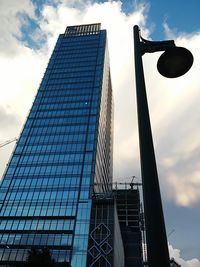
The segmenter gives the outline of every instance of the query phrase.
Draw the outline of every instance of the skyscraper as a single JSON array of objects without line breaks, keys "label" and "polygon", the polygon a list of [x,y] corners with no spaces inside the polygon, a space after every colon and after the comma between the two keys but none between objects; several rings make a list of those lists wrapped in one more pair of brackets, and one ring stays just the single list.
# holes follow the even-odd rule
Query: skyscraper
[{"label": "skyscraper", "polygon": [[[89,24],[91,25],[69,26],[64,33],[59,36],[32,107],[16,147],[3,177],[0,190],[0,263],[9,266],[17,262],[21,264],[26,261],[28,250],[33,247],[38,248],[49,247],[58,267],[60,262],[70,262],[73,267],[86,267],[92,205],[92,196],[96,193],[105,193],[112,190],[112,138],[113,134],[112,119],[112,92],[106,36],[106,30],[100,30],[100,24]],[[112,250],[109,244],[103,240],[99,245],[106,255]],[[101,230],[106,229],[106,225],[101,223]],[[109,262],[104,266],[111,266]]]}]

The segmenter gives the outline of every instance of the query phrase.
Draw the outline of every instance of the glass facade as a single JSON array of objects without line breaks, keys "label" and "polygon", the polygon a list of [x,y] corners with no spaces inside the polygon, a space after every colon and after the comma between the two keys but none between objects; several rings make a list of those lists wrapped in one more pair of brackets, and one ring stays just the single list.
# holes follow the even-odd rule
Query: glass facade
[{"label": "glass facade", "polygon": [[29,115],[1,183],[0,192],[0,264],[26,261],[28,251],[32,247],[40,248],[47,247],[51,250],[53,257],[57,263],[66,261],[71,263],[72,267],[86,267],[92,199],[93,192],[106,192],[111,190],[112,174],[112,94],[106,36],[106,30],[100,30],[100,23],[91,25],[71,26],[67,28],[65,33],[60,35],[57,41]]}]

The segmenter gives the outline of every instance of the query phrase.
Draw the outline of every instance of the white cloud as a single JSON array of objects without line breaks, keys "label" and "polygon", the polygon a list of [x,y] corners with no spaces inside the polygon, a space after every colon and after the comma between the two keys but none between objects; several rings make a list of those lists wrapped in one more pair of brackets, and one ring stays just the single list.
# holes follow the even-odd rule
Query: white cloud
[{"label": "white cloud", "polygon": [[[0,2],[0,31],[1,35],[0,42],[0,71],[1,75],[0,98],[0,112],[1,122],[0,141],[3,142],[19,135],[19,132],[26,115],[29,110],[43,73],[45,69],[45,63],[47,62],[47,58],[45,54],[39,51],[35,51],[28,47],[21,39],[23,35],[21,30],[24,25],[28,23],[27,18],[35,19],[35,9],[31,1],[27,0],[17,1],[13,0],[9,1],[4,0]],[[0,177],[3,172],[10,153],[12,145],[8,145],[7,147],[1,148],[0,153],[1,160],[0,163]]]},{"label": "white cloud", "polygon": [[[69,4],[64,1],[60,1],[56,8],[50,5],[44,5],[41,15],[38,21],[40,27],[36,31],[32,33],[32,37],[36,40],[44,39],[44,32],[47,41],[41,48],[39,52],[31,49],[14,37],[12,31],[7,32],[8,35],[15,39],[13,47],[17,47],[18,51],[14,58],[5,57],[6,49],[2,59],[0,67],[4,73],[2,83],[7,88],[4,91],[2,102],[0,102],[3,107],[9,106],[13,113],[21,117],[26,113],[38,85],[41,75],[45,68],[45,61],[49,55],[55,44],[58,34],[64,32],[67,25],[100,22],[102,23],[102,28],[106,28],[108,32],[109,47],[111,62],[111,68],[113,83],[116,110],[115,115],[116,120],[115,127],[118,137],[124,139],[115,150],[117,154],[121,146],[126,146],[130,148],[130,144],[134,145],[132,150],[128,149],[124,156],[119,159],[116,168],[115,166],[117,176],[125,170],[121,171],[119,167],[124,166],[127,161],[131,162],[131,158],[134,153],[133,148],[137,148],[137,144],[130,133],[134,132],[134,109],[133,103],[134,95],[133,87],[134,87],[132,70],[133,62],[133,48],[132,25],[139,23],[147,36],[148,32],[145,28],[146,15],[145,10],[145,5],[139,5],[136,11],[131,13],[127,17],[122,11],[120,1],[107,2],[90,4],[89,2],[79,1],[79,8],[75,8],[74,5],[78,1],[70,1]],[[16,31],[20,34],[21,23],[16,15]],[[117,111],[121,109],[125,109],[129,116],[124,115]],[[24,12],[24,7],[19,6],[15,13]],[[133,117],[133,124],[130,125],[130,116]],[[27,12],[34,18],[34,8],[31,13]],[[131,175],[135,168],[127,172]],[[8,79],[11,74],[13,79]],[[132,129],[127,131],[128,126]],[[123,98],[123,102],[118,100]],[[27,0],[26,4],[29,6]]]},{"label": "white cloud", "polygon": [[19,51],[18,48],[20,47],[18,37],[19,39],[22,35],[22,34],[20,29],[24,22],[25,24],[26,22],[25,17],[22,16],[25,15],[30,18],[35,18],[34,11],[34,7],[31,1],[29,0],[19,0],[21,1],[13,0],[1,0],[0,5],[0,21],[1,19],[0,28],[1,35],[0,42],[0,53],[9,56],[13,56],[17,55]]},{"label": "white cloud", "polygon": [[[177,45],[185,47],[192,51],[194,58],[194,63],[190,71],[182,77],[170,80],[159,77],[157,73],[148,76],[148,80],[150,87],[156,90],[155,94],[149,92],[150,98],[150,105],[152,117],[152,123],[154,132],[158,164],[161,176],[161,181],[165,186],[165,192],[163,189],[163,194],[168,198],[170,197],[175,200],[178,205],[187,206],[197,203],[200,199],[199,155],[200,141],[199,142],[200,128],[198,127],[200,118],[199,93],[200,61],[199,49],[200,35],[199,33],[188,35],[182,33],[178,34],[172,33]],[[152,72],[149,68],[147,72]]]},{"label": "white cloud", "polygon": [[176,262],[182,266],[180,267],[200,267],[200,261],[198,259],[194,258],[190,260],[185,260],[182,258],[180,250],[178,249],[173,248],[173,246],[171,245],[169,245],[169,249],[170,257],[175,259]]}]

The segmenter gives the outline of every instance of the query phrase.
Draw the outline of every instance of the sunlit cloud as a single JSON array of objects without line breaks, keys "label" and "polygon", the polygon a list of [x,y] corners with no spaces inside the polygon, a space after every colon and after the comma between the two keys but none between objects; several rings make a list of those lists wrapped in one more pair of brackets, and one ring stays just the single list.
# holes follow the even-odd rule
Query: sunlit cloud
[{"label": "sunlit cloud", "polygon": [[[185,47],[192,51],[194,58],[194,63],[190,71],[183,76],[177,79],[165,79],[156,75],[153,80],[149,75],[149,80],[150,88],[160,88],[156,92],[156,99],[154,99],[154,94],[151,92],[150,101],[150,106],[152,113],[152,125],[153,125],[158,163],[161,175],[161,182],[164,186],[163,195],[168,198],[172,198],[178,205],[187,206],[197,203],[200,199],[200,188],[199,183],[194,183],[192,176],[196,181],[200,181],[199,170],[199,156],[200,142],[199,138],[200,132],[199,124],[200,116],[199,93],[200,61],[199,48],[200,36],[199,32],[188,35],[189,34],[179,33],[168,28],[168,38],[173,37],[177,45]],[[159,102],[155,101],[159,98]]]}]

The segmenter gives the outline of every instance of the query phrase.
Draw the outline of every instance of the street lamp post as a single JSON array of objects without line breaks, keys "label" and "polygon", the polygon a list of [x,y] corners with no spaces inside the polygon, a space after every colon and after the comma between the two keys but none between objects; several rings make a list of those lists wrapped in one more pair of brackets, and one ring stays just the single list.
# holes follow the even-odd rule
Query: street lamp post
[{"label": "street lamp post", "polygon": [[160,51],[165,51],[161,56],[158,62],[158,71],[164,76],[170,78],[174,78],[182,75],[188,71],[194,61],[191,53],[187,49],[176,47],[173,40],[157,42],[154,42],[143,39],[140,35],[139,27],[136,25],[134,28],[134,45],[135,67],[136,88],[138,121],[139,136],[140,152],[141,168],[143,187],[144,211],[145,217],[146,233],[147,247],[148,267],[169,267],[170,265],[168,247],[162,205],[157,170],[150,120],[148,106],[143,68],[142,59],[142,54]]}]

